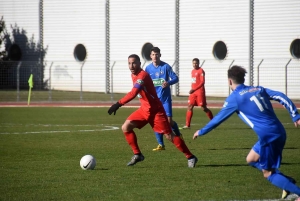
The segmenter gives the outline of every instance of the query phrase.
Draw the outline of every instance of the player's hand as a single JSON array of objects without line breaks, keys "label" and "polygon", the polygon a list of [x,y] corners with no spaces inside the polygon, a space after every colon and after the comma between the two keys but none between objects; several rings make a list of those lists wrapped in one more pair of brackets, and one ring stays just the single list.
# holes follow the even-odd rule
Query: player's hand
[{"label": "player's hand", "polygon": [[199,130],[198,130],[194,133],[193,138],[194,141],[199,135],[198,134]]},{"label": "player's hand", "polygon": [[167,82],[163,82],[162,84],[162,88],[165,88],[169,86],[169,83]]},{"label": "player's hand", "polygon": [[115,116],[117,110],[122,106],[119,102],[118,102],[114,104],[109,108],[108,113],[110,116],[113,112]]},{"label": "player's hand", "polygon": [[297,127],[297,129],[299,124],[300,126],[300,119],[299,119],[295,122],[294,123],[295,127]]},{"label": "player's hand", "polygon": [[189,94],[195,93],[193,92],[196,90],[191,89],[189,92]]},{"label": "player's hand", "polygon": [[172,133],[170,134],[164,134],[165,138],[170,141],[171,141],[172,143],[173,139]]}]

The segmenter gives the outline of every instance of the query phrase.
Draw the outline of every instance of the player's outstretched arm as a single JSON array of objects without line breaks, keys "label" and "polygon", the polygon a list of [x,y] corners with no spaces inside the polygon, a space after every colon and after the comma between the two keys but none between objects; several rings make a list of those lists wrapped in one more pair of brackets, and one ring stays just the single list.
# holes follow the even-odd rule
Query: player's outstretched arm
[{"label": "player's outstretched arm", "polygon": [[110,116],[113,112],[115,116],[117,110],[122,106],[119,102],[118,102],[114,104],[109,108],[108,113]]},{"label": "player's outstretched arm", "polygon": [[199,130],[198,130],[194,133],[193,138],[193,140],[197,139],[197,138],[199,135],[198,136]]},{"label": "player's outstretched arm", "polygon": [[265,89],[267,93],[270,97],[271,100],[274,100],[278,102],[282,105],[283,105],[285,109],[289,112],[290,116],[296,127],[300,124],[296,123],[299,121],[300,116],[297,110],[297,108],[290,98],[289,98],[284,94],[282,92],[276,91],[269,89],[265,88]]}]

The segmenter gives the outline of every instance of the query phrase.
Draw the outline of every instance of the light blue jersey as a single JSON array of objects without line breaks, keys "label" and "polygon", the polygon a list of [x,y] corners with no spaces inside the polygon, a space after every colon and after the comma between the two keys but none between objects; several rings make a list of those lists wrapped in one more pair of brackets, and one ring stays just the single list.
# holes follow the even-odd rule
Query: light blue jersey
[{"label": "light blue jersey", "polygon": [[253,86],[248,86],[241,84],[229,95],[219,113],[203,128],[199,131],[198,135],[204,135],[216,127],[236,112],[240,118],[254,130],[258,137],[258,140],[261,146],[263,146],[277,139],[286,135],[285,129],[275,114],[270,100],[275,100],[281,103],[288,111],[293,121],[296,122],[300,117],[296,107],[290,99],[284,94],[280,92],[271,90],[260,86],[255,87]]},{"label": "light blue jersey", "polygon": [[157,67],[152,64],[154,63],[149,64],[146,68],[145,71],[150,74],[151,79],[152,78],[154,86],[155,86],[158,97],[161,101],[162,103],[166,103],[167,102],[171,103],[172,99],[171,98],[171,89],[170,87],[162,88],[162,84],[165,80],[170,85],[176,84],[179,80],[178,76],[177,76],[170,65],[162,61],[159,62],[161,63]]}]

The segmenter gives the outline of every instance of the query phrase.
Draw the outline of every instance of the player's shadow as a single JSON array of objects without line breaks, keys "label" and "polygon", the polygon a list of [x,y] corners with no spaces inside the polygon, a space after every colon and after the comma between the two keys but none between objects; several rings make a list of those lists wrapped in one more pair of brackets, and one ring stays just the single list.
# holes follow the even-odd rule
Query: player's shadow
[{"label": "player's shadow", "polygon": [[[250,167],[249,165],[245,163],[246,164],[204,164],[198,165],[196,166],[209,167]],[[296,163],[281,163],[281,165],[299,165],[300,163],[298,162]]]},{"label": "player's shadow", "polygon": [[283,149],[296,150],[300,148],[297,147],[286,147]]},{"label": "player's shadow", "polygon": [[202,164],[198,166],[211,167],[237,167],[242,166],[240,167],[246,166],[250,166],[247,164]]},{"label": "player's shadow", "polygon": [[215,151],[218,150],[249,150],[252,148],[219,148],[221,149],[215,148],[211,148],[206,150],[210,150]]}]

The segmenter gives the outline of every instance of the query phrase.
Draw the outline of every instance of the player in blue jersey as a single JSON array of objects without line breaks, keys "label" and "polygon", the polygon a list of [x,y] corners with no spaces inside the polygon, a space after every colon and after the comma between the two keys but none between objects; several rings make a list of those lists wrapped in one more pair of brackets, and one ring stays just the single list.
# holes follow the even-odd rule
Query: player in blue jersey
[{"label": "player in blue jersey", "polygon": [[205,126],[201,130],[197,130],[193,135],[193,139],[206,134],[219,125],[234,113],[237,113],[240,118],[254,130],[258,137],[258,141],[251,149],[246,159],[247,163],[261,171],[262,171],[264,177],[275,186],[283,189],[282,199],[286,198],[291,192],[299,196],[300,196],[300,188],[295,185],[295,180],[283,174],[279,170],[282,158],[282,153],[286,140],[286,132],[283,126],[277,117],[274,111],[270,100],[274,100],[280,102],[288,111],[296,127],[300,124],[300,116],[295,105],[285,94],[259,86],[256,87],[244,85],[246,70],[239,66],[233,66],[228,71],[228,82],[232,92],[227,98],[220,112]]},{"label": "player in blue jersey", "polygon": [[[177,83],[179,79],[175,72],[173,71],[171,66],[165,62],[161,61],[160,59],[161,55],[160,50],[158,47],[154,47],[151,49],[150,56],[152,60],[152,63],[147,66],[145,70],[150,76],[153,81],[154,86],[155,86],[158,97],[162,103],[166,112],[169,121],[171,125],[172,129],[177,136],[181,136],[177,123],[172,119],[172,103],[171,90],[170,86]],[[164,146],[163,136],[158,133],[155,133],[158,144],[158,146],[152,150],[155,151],[165,150],[165,144]]]}]

